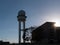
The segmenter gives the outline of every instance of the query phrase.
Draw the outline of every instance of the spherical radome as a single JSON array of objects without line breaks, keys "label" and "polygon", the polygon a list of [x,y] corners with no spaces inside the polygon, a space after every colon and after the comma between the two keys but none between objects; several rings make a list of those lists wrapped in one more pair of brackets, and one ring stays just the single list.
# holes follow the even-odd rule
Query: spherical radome
[{"label": "spherical radome", "polygon": [[20,10],[18,13],[18,15],[25,15],[25,11],[24,10]]}]

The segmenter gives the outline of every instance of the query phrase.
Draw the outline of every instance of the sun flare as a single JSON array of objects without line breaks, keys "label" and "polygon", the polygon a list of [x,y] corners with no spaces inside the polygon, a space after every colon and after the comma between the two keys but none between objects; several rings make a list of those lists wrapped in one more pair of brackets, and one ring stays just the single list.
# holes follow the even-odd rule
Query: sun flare
[{"label": "sun flare", "polygon": [[54,26],[59,27],[60,27],[60,21],[57,20],[57,22],[56,20]]}]

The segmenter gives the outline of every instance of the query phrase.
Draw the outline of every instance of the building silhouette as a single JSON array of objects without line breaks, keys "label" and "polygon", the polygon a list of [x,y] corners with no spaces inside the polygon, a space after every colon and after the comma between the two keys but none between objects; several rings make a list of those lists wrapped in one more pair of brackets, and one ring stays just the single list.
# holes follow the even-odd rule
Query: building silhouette
[{"label": "building silhouette", "polygon": [[39,43],[37,42],[42,43],[55,43],[60,42],[60,27],[56,27],[54,26],[55,22],[47,22],[42,25],[38,27],[32,31],[32,43]]},{"label": "building silhouette", "polygon": [[58,41],[56,42],[60,43],[60,27],[56,27],[56,34],[57,36],[56,37]]},{"label": "building silhouette", "polygon": [[0,41],[0,45],[11,45],[9,44],[11,43],[7,42]]}]

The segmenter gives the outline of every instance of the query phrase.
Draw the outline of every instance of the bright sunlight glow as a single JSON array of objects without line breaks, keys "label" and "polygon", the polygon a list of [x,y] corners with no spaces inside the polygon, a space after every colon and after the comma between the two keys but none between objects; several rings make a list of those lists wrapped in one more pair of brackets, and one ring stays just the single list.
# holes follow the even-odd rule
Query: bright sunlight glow
[{"label": "bright sunlight glow", "polygon": [[60,21],[59,20],[55,20],[55,25],[53,26],[60,27]]},{"label": "bright sunlight glow", "polygon": [[50,21],[55,22],[54,26],[56,27],[60,27],[60,22],[59,18],[54,18]]}]

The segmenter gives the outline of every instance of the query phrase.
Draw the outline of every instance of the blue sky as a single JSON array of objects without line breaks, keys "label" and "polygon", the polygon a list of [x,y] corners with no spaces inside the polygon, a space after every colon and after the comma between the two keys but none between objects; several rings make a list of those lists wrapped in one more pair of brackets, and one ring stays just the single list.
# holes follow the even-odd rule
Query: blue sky
[{"label": "blue sky", "polygon": [[17,19],[18,11],[22,9],[26,11],[26,17],[27,15],[26,24],[26,28],[32,26],[38,26],[42,24],[47,21],[51,21],[55,22],[53,21],[58,20],[59,22],[60,16],[60,0],[0,0],[0,40],[8,41],[13,42],[18,42],[18,23]]}]

